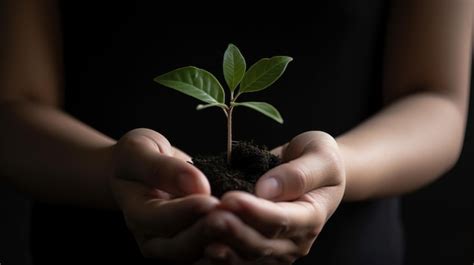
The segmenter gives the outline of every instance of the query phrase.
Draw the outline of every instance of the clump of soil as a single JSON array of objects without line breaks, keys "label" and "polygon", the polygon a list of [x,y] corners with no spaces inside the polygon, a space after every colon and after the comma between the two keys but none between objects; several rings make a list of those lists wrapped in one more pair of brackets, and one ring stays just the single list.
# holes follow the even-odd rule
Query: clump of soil
[{"label": "clump of soil", "polygon": [[235,190],[240,190],[252,193],[254,192],[254,187],[259,177],[272,168],[280,164],[280,158],[270,153],[266,147],[260,147],[248,142],[238,142],[233,144],[232,154],[230,164],[226,162],[226,152],[216,156],[197,156],[193,158],[193,164],[203,172],[207,177],[211,186],[212,196],[220,197],[228,191]]}]

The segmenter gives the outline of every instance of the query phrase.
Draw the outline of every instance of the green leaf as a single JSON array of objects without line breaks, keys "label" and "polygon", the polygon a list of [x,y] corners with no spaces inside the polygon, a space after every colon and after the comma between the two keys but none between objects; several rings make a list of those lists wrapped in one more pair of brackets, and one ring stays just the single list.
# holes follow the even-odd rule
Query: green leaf
[{"label": "green leaf", "polygon": [[241,102],[237,103],[233,103],[234,106],[244,106],[250,108],[259,112],[265,115],[282,124],[283,123],[283,119],[282,117],[276,108],[269,104],[264,102]]},{"label": "green leaf", "polygon": [[266,88],[272,84],[281,77],[290,61],[294,60],[290,57],[286,56],[275,56],[271,58],[264,58],[260,60],[250,67],[246,73],[241,83],[239,91],[243,93],[248,92],[254,92],[262,90]]},{"label": "green leaf", "polygon": [[225,96],[223,88],[217,79],[210,73],[205,70],[190,66],[179,68],[154,78],[154,81],[162,85],[179,91],[207,103],[225,103]]},{"label": "green leaf", "polygon": [[200,110],[205,109],[211,107],[220,107],[224,109],[228,108],[227,107],[227,105],[220,103],[211,103],[209,104],[201,104],[197,105],[196,110]]},{"label": "green leaf", "polygon": [[230,91],[234,91],[244,76],[246,69],[246,63],[244,58],[238,48],[234,44],[229,44],[225,52],[224,56],[223,65],[223,69],[225,80],[229,87]]}]

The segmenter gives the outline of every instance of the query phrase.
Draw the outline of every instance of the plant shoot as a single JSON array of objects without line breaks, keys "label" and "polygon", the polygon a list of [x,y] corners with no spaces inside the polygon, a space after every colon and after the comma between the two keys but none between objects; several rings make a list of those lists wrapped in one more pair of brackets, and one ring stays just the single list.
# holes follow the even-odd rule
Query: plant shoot
[{"label": "plant shoot", "polygon": [[251,101],[247,102],[237,102],[238,97],[245,93],[256,92],[267,88],[281,77],[292,58],[287,56],[276,56],[269,58],[262,58],[254,64],[247,70],[245,59],[237,47],[233,44],[229,44],[224,54],[223,63],[223,70],[224,76],[230,95],[228,101],[226,101],[225,93],[221,84],[214,75],[207,71],[193,66],[188,66],[179,68],[154,78],[154,81],[164,86],[171,88],[202,101],[205,104],[199,104],[196,109],[200,110],[212,107],[218,107],[223,110],[227,118],[227,161],[229,164],[232,152],[232,117],[234,109],[239,106],[247,107],[259,112],[280,123],[283,123],[283,119],[277,109],[268,103]]}]

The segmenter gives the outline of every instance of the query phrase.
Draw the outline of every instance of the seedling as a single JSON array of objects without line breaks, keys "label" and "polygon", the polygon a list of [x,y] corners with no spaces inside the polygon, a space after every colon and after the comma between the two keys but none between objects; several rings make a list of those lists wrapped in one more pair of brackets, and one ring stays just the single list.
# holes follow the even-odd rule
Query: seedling
[{"label": "seedling", "polygon": [[162,85],[176,90],[204,102],[206,104],[199,104],[196,109],[200,110],[212,107],[218,107],[223,110],[227,118],[227,163],[230,163],[232,152],[232,117],[234,108],[241,106],[255,110],[280,123],[283,123],[283,119],[277,109],[269,103],[252,101],[248,102],[237,102],[238,97],[245,93],[256,92],[267,88],[281,77],[292,58],[287,56],[277,56],[261,59],[254,64],[247,70],[245,59],[237,47],[233,44],[229,44],[224,54],[223,63],[223,71],[230,95],[228,101],[226,102],[225,92],[222,86],[215,76],[206,70],[191,66],[182,67],[159,76],[153,80]]}]

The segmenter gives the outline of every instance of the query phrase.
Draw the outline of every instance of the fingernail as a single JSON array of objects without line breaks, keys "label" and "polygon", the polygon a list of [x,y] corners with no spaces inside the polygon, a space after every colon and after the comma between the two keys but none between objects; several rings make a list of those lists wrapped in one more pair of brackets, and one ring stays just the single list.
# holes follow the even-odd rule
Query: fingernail
[{"label": "fingernail", "polygon": [[272,177],[265,179],[260,183],[257,196],[258,195],[263,198],[270,199],[274,198],[278,196],[282,193],[282,187],[280,183],[276,178]]}]

